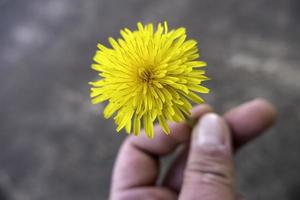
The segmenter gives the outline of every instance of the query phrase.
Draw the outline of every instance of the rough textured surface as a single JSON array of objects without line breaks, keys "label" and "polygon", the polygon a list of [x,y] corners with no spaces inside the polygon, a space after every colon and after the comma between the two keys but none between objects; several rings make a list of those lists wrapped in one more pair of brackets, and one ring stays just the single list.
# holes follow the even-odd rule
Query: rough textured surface
[{"label": "rough textured surface", "polygon": [[126,26],[134,29],[136,21],[149,22],[157,22],[167,19],[171,27],[186,26],[190,36],[198,40],[203,57],[209,64],[208,72],[213,79],[208,85],[213,92],[205,98],[221,112],[246,100],[256,97],[264,97],[272,101],[279,109],[278,124],[264,136],[241,151],[237,157],[239,186],[249,199],[300,200],[300,135],[300,112],[299,108],[300,96],[300,52],[299,0],[254,0],[248,1],[232,0],[222,1],[212,0],[132,1],[66,0],[31,0],[27,1],[7,0],[0,0],[0,194],[0,200],[52,200],[107,199],[110,175],[116,153],[124,135],[116,135],[112,121],[105,121],[100,114],[101,106],[91,106],[89,102],[89,90],[87,82],[96,77],[89,67],[98,40],[107,44],[106,38],[111,35],[117,38],[119,29]]}]

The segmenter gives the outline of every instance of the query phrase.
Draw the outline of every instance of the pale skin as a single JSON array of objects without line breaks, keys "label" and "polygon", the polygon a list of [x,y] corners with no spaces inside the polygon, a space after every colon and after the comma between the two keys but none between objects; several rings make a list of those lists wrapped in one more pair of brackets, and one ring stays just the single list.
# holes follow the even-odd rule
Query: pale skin
[{"label": "pale skin", "polygon": [[[244,198],[236,192],[235,183],[235,171],[233,161],[234,152],[244,145],[260,135],[268,128],[272,125],[276,117],[276,112],[273,106],[267,101],[261,99],[257,99],[241,105],[230,110],[222,116],[213,113],[213,109],[208,105],[204,104],[193,107],[191,118],[197,120],[197,124],[191,129],[186,123],[170,124],[171,135],[165,135],[159,126],[155,126],[155,137],[151,140],[146,137],[143,133],[138,137],[132,136],[128,137],[121,146],[113,171],[110,195],[110,199],[114,200],[163,199],[170,200],[174,199],[191,200],[197,199],[206,200],[238,200]],[[157,184],[157,180],[160,174],[159,167],[159,158],[175,151],[180,144],[184,146],[183,150],[173,162],[163,180],[162,184]]]}]

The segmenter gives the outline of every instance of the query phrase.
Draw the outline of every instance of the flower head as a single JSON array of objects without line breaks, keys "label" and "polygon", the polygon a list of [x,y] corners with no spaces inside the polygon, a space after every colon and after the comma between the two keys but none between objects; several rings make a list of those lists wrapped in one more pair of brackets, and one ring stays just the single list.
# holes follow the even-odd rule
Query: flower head
[{"label": "flower head", "polygon": [[138,30],[132,31],[126,28],[120,31],[122,38],[117,39],[109,38],[110,49],[98,43],[98,49],[94,57],[95,64],[92,64],[92,68],[99,72],[100,80],[94,82],[90,82],[92,103],[96,104],[106,101],[108,102],[104,110],[104,117],[109,118],[115,114],[114,118],[118,132],[125,127],[127,133],[130,133],[133,128],[133,134],[138,135],[142,124],[147,135],[152,138],[154,136],[153,123],[157,120],[166,134],[170,132],[166,121],[172,121],[179,122],[185,119],[190,113],[191,105],[189,100],[198,103],[203,103],[203,99],[195,93],[209,93],[208,89],[201,85],[202,81],[208,80],[204,70],[198,69],[207,65],[202,61],[198,61],[199,55],[196,41],[191,39],[187,40],[186,29],[182,27],[174,30],[168,30],[168,26],[165,21],[164,24],[159,23],[155,31],[152,23],[143,26],[141,22],[137,24]]}]

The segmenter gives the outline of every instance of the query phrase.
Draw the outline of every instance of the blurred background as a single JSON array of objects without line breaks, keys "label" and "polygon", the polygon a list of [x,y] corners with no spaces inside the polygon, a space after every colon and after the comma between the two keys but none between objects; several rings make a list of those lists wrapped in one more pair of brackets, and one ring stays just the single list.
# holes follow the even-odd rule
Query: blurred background
[{"label": "blurred background", "polygon": [[112,120],[104,120],[101,113],[102,106],[92,106],[89,101],[89,87],[86,82],[96,79],[96,74],[89,68],[98,42],[106,44],[109,36],[118,37],[120,29],[126,27],[135,28],[137,21],[158,23],[167,19],[171,28],[182,26],[187,28],[189,36],[198,40],[203,59],[208,62],[208,74],[213,80],[206,84],[211,88],[211,93],[204,98],[221,113],[247,100],[257,97],[264,97],[274,103],[279,111],[278,124],[265,135],[241,150],[237,155],[238,181],[239,188],[249,199],[264,200],[300,200],[300,106],[300,0],[251,0],[247,1],[235,0],[154,0],[150,1],[132,0],[42,0],[0,0],[0,200],[52,200],[107,199],[111,172],[116,153],[126,133],[117,135]]}]

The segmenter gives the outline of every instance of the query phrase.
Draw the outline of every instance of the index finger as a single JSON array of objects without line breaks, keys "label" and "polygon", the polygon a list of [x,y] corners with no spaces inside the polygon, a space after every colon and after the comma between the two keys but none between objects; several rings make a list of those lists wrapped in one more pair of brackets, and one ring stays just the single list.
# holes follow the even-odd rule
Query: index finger
[{"label": "index finger", "polygon": [[236,149],[248,142],[257,137],[273,124],[276,118],[276,110],[272,104],[267,101],[259,98],[243,104],[237,107],[232,109],[225,114],[224,117],[226,121],[231,129],[233,136],[233,142]]}]

